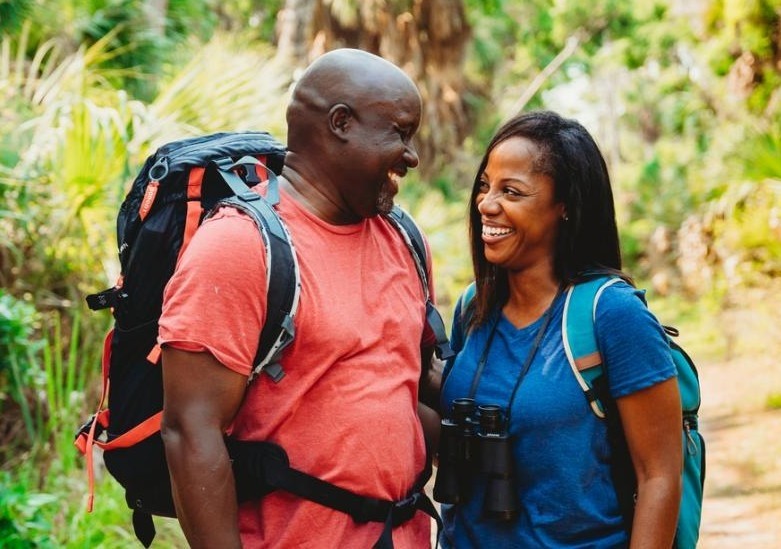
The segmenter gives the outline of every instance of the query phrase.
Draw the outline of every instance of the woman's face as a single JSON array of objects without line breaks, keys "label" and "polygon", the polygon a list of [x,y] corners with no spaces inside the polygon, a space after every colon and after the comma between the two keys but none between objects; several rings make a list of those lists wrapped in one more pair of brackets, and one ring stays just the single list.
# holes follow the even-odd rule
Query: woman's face
[{"label": "woman's face", "polygon": [[565,210],[564,204],[554,200],[554,183],[551,177],[534,169],[539,152],[537,145],[524,137],[513,137],[502,142],[491,151],[485,169],[480,178],[479,188],[475,200],[481,223],[485,257],[489,262],[511,271],[521,271],[546,264],[552,268],[557,231]]}]

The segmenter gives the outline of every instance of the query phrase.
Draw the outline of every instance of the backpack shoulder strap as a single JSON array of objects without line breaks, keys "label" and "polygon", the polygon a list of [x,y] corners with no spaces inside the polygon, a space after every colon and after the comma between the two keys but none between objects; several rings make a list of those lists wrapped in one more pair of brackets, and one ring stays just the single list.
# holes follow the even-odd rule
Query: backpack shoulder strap
[{"label": "backpack shoulder strap", "polygon": [[599,400],[594,389],[594,380],[604,373],[603,361],[597,345],[595,329],[595,314],[597,301],[604,289],[620,280],[618,277],[598,277],[572,286],[567,290],[562,323],[562,337],[565,353],[571,368],[595,415],[601,418],[605,418],[605,407]]},{"label": "backpack shoulder strap", "polygon": [[397,229],[411,253],[422,285],[426,303],[426,320],[436,338],[435,351],[438,358],[444,360],[453,356],[442,318],[433,303],[430,297],[427,263],[427,254],[425,242],[421,231],[411,216],[398,206],[394,205],[393,209],[384,217]]},{"label": "backpack shoulder strap", "polygon": [[236,195],[219,202],[218,205],[227,205],[238,209],[250,216],[260,230],[266,253],[267,308],[265,321],[260,336],[254,367],[249,381],[263,371],[278,383],[285,375],[279,362],[282,352],[293,340],[295,333],[293,320],[298,308],[301,286],[299,266],[290,234],[275,208],[279,201],[278,182],[273,170],[267,170],[269,180],[265,197],[248,190],[235,171],[236,164],[259,161],[245,156],[232,166],[218,166],[218,172]]},{"label": "backpack shoulder strap", "polygon": [[469,308],[476,295],[476,282],[472,281],[465,289],[457,301],[454,311],[454,318],[458,320],[458,325],[461,329],[462,335],[466,332],[465,327],[470,323],[473,312],[473,308]]},{"label": "backpack shoulder strap", "polygon": [[462,295],[459,301],[460,310],[462,315],[464,312],[474,298],[476,294],[476,283],[473,281],[467,286]]}]

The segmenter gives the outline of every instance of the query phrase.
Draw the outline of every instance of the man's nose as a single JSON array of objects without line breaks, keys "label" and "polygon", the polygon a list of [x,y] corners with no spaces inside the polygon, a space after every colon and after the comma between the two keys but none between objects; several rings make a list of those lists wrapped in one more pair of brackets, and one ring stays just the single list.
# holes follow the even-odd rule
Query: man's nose
[{"label": "man's nose", "polygon": [[405,152],[404,157],[406,163],[409,168],[416,168],[419,163],[419,157],[415,146],[411,143],[409,143],[406,148]]}]

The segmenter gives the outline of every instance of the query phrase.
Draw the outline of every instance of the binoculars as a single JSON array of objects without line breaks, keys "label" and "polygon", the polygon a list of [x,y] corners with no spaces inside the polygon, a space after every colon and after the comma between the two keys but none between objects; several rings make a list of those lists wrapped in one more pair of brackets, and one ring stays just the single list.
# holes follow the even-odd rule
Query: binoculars
[{"label": "binoculars", "polygon": [[506,425],[506,414],[501,406],[491,404],[477,406],[475,400],[470,398],[453,399],[451,416],[441,419],[438,471],[433,491],[433,498],[440,503],[464,503],[470,498],[474,482],[481,478],[486,484],[483,505],[483,516],[494,520],[512,521],[518,515],[518,503],[514,483],[511,447]]}]

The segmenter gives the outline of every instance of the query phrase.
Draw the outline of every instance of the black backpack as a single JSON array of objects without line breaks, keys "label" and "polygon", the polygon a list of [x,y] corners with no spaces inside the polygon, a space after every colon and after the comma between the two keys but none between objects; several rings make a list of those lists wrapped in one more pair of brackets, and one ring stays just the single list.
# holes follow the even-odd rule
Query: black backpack
[{"label": "black backpack", "polygon": [[[163,391],[157,339],[164,289],[193,234],[210,212],[226,204],[245,212],[254,220],[264,240],[269,277],[267,316],[261,334],[252,377],[262,372],[278,382],[284,375],[278,359],[295,334],[293,321],[298,305],[300,282],[297,262],[288,231],[274,209],[279,199],[276,175],[282,172],[286,147],[264,132],[226,132],[166,143],[147,159],[120,208],[117,221],[117,236],[121,274],[116,286],[86,298],[92,310],[111,308],[115,322],[105,339],[103,357],[103,392],[96,412],[77,431],[75,445],[86,457],[89,480],[89,511],[93,504],[92,445],[101,447],[107,471],[123,486],[128,506],[132,509],[135,535],[147,547],[156,535],[151,515],[176,517],[159,426],[162,413]],[[269,442],[245,442],[225,440],[232,458],[239,500],[256,499],[277,488],[346,512],[359,522],[380,521],[387,526],[378,545],[392,546],[390,528],[411,518],[419,508],[438,519],[431,503],[419,493],[429,476],[422,475],[414,493],[402,503],[361,497],[289,467],[285,450]],[[397,206],[385,217],[398,229],[413,257],[426,295],[427,319],[437,338],[436,354],[443,359],[451,354],[443,323],[429,297],[424,240],[413,220]],[[263,197],[248,188],[267,181]],[[107,397],[110,408],[103,407]]]}]

